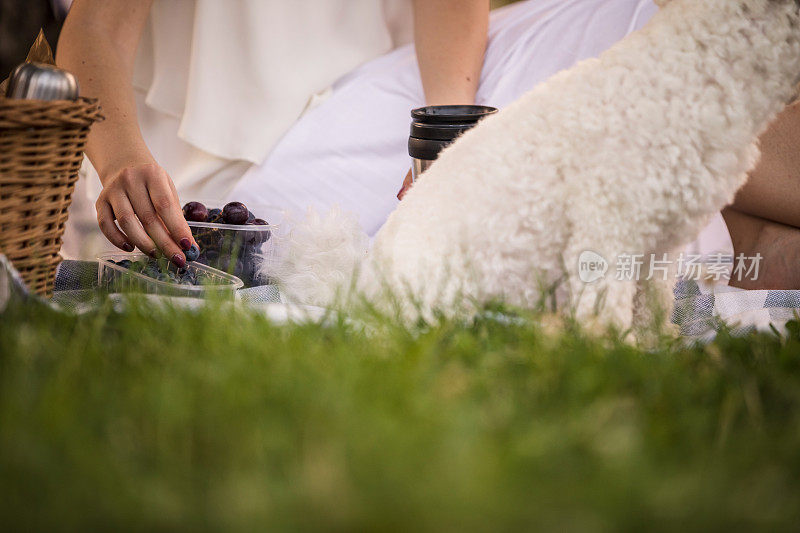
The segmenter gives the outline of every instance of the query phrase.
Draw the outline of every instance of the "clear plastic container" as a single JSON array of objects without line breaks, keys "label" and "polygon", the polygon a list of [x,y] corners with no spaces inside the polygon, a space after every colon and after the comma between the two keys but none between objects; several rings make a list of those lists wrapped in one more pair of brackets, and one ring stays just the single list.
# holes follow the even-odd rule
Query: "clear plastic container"
[{"label": "clear plastic container", "polygon": [[166,281],[161,281],[110,262],[127,259],[133,261],[148,259],[145,254],[137,253],[111,252],[98,256],[98,288],[112,292],[138,292],[171,296],[201,298],[211,298],[224,300],[236,298],[236,291],[244,286],[242,280],[234,276],[202,264],[195,262],[188,263],[186,268],[195,272],[201,282],[197,285],[182,284]]},{"label": "clear plastic container", "polygon": [[[271,281],[269,276],[260,276],[259,272],[265,264],[267,273],[275,257],[279,239],[280,224],[271,223],[264,225],[233,225],[227,224],[189,221],[188,224],[200,248],[200,255],[196,261],[240,278],[246,287],[268,285]],[[277,209],[268,206],[248,205],[253,214],[268,221],[280,220],[281,216]],[[206,202],[199,200],[210,209],[216,207],[221,209],[225,203],[217,202]]]}]

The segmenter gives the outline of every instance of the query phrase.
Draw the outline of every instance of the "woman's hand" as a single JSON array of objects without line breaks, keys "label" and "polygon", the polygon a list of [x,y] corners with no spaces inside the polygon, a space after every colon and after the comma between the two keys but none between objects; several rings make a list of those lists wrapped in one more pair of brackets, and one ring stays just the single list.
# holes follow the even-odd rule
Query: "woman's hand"
[{"label": "woman's hand", "polygon": [[409,170],[404,180],[401,188],[397,195],[398,200],[402,200],[405,195],[413,183],[412,176],[412,172],[413,171]]},{"label": "woman's hand", "polygon": [[140,132],[132,80],[136,51],[154,0],[75,0],[60,35],[56,63],[77,75],[83,94],[99,99],[107,120],[94,125],[87,141],[86,152],[99,175],[104,187],[96,205],[100,229],[114,245],[126,251],[132,251],[134,246],[153,256],[159,249],[177,265],[184,266],[186,257],[180,251],[189,249],[193,242],[190,230],[183,217],[176,190],[169,176],[155,161]]},{"label": "woman's hand", "polygon": [[105,236],[116,246],[128,252],[132,252],[134,246],[152,257],[159,250],[175,264],[180,267],[185,266],[186,260],[182,250],[188,250],[194,243],[190,229],[184,218],[175,187],[167,173],[157,163],[126,167],[103,179],[104,187],[96,203],[98,223]]}]

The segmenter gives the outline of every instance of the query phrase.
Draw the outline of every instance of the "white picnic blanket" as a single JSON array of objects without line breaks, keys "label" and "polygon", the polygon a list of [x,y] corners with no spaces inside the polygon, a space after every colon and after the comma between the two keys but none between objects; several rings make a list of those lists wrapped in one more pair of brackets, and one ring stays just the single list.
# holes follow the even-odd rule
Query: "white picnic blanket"
[{"label": "white picnic blanket", "polygon": [[[676,284],[673,320],[680,328],[681,334],[686,337],[703,341],[712,339],[720,327],[726,326],[741,334],[756,330],[766,331],[773,327],[780,331],[789,320],[794,320],[800,311],[800,290],[767,290],[747,291],[726,286],[704,287],[693,281],[681,280]],[[78,261],[64,261],[58,271],[52,305],[67,312],[79,312],[90,308],[97,303],[96,291],[89,280],[96,279],[97,263]],[[306,320],[325,316],[324,310],[289,306],[281,302],[280,295],[275,286],[266,286],[239,290],[239,299],[243,304],[261,309],[269,317],[279,322],[302,319]],[[11,300],[36,300],[28,292],[17,272],[6,258],[0,253],[0,314],[4,311]]]},{"label": "white picnic blanket", "polygon": [[739,334],[754,330],[766,331],[774,327],[780,331],[789,320],[795,319],[800,311],[800,290],[744,290],[724,285],[708,287],[693,281],[680,281],[676,284],[675,293],[676,298],[673,313],[673,322],[679,325],[682,336],[703,340],[712,338],[723,324]]}]

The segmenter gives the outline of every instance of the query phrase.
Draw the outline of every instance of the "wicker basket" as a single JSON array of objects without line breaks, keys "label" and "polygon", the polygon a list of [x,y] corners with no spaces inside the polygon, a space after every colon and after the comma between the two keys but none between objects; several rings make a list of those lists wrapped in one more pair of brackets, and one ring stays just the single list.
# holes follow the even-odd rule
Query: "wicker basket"
[{"label": "wicker basket", "polygon": [[61,260],[59,250],[73,190],[81,164],[87,136],[92,123],[101,118],[97,101],[84,98],[74,101],[41,101],[0,98],[0,252],[8,257],[31,290],[42,296],[51,296],[56,269]]}]

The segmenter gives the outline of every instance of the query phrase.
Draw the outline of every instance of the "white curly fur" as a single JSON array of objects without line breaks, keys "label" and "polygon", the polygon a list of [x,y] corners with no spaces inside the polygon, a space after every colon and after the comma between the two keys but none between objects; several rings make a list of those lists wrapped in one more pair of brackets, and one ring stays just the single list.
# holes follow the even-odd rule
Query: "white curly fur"
[{"label": "white curly fur", "polygon": [[[599,317],[602,322],[626,328],[632,324],[637,288],[635,283],[614,281],[612,274],[588,286],[577,279],[577,263],[580,252],[591,249],[610,260],[620,254],[648,254],[674,251],[694,239],[709,217],[730,202],[759,157],[757,139],[791,97],[800,71],[800,17],[797,0],[661,0],[663,6],[646,27],[623,40],[595,59],[587,60],[549,79],[497,114],[488,118],[447,149],[409,192],[377,236],[367,259],[360,264],[357,288],[369,298],[378,299],[384,284],[426,312],[435,308],[451,313],[471,310],[474,304],[497,298],[521,307],[539,304],[543,286],[561,282],[560,305],[576,310],[579,318]],[[334,287],[349,283],[353,270],[333,272],[317,260],[314,246],[295,245],[295,268],[316,274],[303,280],[305,302],[329,303]],[[349,245],[338,266],[357,264],[360,252]],[[285,284],[298,295],[297,278]]]},{"label": "white curly fur", "polygon": [[351,288],[353,274],[365,257],[368,245],[368,237],[361,229],[355,216],[341,211],[337,206],[324,216],[310,208],[305,219],[293,228],[280,247],[280,256],[262,266],[262,275],[275,278],[279,281],[285,299],[305,303],[322,303],[328,305],[335,301],[341,292]]}]

